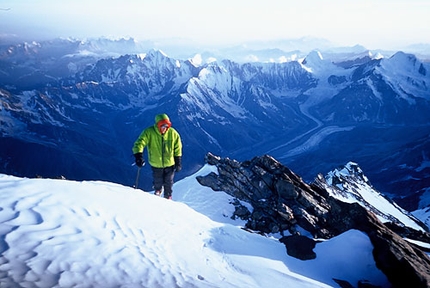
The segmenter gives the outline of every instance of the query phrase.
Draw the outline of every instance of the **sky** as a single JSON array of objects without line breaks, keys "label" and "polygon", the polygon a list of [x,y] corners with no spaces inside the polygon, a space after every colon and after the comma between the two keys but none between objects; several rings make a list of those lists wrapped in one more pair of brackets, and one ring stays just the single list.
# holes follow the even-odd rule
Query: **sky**
[{"label": "sky", "polygon": [[145,40],[175,38],[206,45],[224,45],[240,44],[252,41],[262,41],[308,37],[324,38],[340,46],[352,46],[359,44],[369,49],[392,49],[418,43],[430,43],[430,1],[424,0],[332,0],[328,1],[316,0],[289,1],[281,0],[219,0],[215,1],[199,0],[70,0],[1,0],[0,5],[0,34],[5,35],[16,35],[22,37],[71,37],[76,38],[99,37],[132,37],[138,40]]},{"label": "sky", "polygon": [[142,190],[102,181],[77,181],[22,178],[0,174],[0,279],[0,287],[24,287],[79,287],[83,286],[100,287],[290,287],[338,287],[333,278],[346,280],[355,286],[359,280],[367,279],[371,284],[389,287],[386,277],[376,266],[373,259],[371,242],[364,232],[351,230],[329,240],[317,243],[315,249],[316,259],[304,261],[287,255],[285,246],[277,240],[279,235],[264,236],[243,230],[244,221],[231,219],[234,208],[230,203],[231,197],[224,192],[216,192],[199,184],[194,177],[215,171],[213,167],[205,166],[196,174],[181,180],[174,184],[173,200],[167,200]]}]

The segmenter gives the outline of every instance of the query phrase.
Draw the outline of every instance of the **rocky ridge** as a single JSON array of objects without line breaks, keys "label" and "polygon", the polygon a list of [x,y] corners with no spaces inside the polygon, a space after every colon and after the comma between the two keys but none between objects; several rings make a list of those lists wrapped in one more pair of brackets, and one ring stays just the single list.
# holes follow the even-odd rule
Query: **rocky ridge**
[{"label": "rocky ridge", "polygon": [[[318,180],[310,184],[305,183],[299,176],[272,157],[267,155],[256,157],[248,161],[241,162],[227,158],[221,158],[208,152],[206,156],[206,162],[217,167],[218,173],[211,173],[205,176],[197,177],[197,181],[202,185],[210,187],[216,191],[223,191],[234,197],[236,201],[232,203],[236,208],[233,217],[238,217],[247,220],[246,229],[263,233],[280,233],[284,236],[279,240],[285,244],[289,255],[303,260],[316,258],[312,250],[319,239],[328,239],[352,229],[357,229],[367,234],[374,247],[373,254],[377,267],[383,271],[394,287],[430,287],[430,259],[421,248],[410,243],[402,237],[430,243],[430,235],[427,229],[417,230],[391,222],[384,223],[380,221],[373,211],[364,205],[357,203],[346,203],[330,195],[324,181]],[[244,205],[243,201],[252,204],[252,212]]]}]

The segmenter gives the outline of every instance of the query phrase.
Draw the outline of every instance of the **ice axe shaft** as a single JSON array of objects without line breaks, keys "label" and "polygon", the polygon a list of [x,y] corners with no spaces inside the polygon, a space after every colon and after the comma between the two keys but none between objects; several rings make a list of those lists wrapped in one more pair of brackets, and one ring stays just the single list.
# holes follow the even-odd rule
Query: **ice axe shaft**
[{"label": "ice axe shaft", "polygon": [[137,173],[136,177],[135,184],[134,188],[137,189],[138,187],[139,178],[140,174],[141,167],[138,167]]}]

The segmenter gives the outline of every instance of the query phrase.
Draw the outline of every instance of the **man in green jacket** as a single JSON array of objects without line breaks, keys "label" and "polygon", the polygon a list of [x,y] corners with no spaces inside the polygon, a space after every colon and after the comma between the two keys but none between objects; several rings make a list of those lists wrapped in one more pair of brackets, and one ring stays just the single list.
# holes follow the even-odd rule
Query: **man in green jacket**
[{"label": "man in green jacket", "polygon": [[174,174],[181,170],[182,146],[181,138],[179,134],[171,125],[169,117],[165,114],[158,114],[155,118],[155,124],[147,128],[143,131],[135,142],[132,150],[135,157],[135,162],[138,167],[142,167],[145,162],[143,155],[144,148],[147,147],[148,160],[152,169],[153,177],[153,184],[155,191],[154,195],[161,195],[163,187],[164,189],[164,196],[167,200],[172,198],[172,190]]}]

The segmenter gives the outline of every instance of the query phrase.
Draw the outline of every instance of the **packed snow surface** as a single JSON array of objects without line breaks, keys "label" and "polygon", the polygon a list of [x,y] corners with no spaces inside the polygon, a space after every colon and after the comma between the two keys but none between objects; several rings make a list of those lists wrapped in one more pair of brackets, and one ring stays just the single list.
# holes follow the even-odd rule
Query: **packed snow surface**
[{"label": "packed snow surface", "polygon": [[318,257],[314,260],[302,261],[287,255],[285,246],[278,241],[279,235],[261,235],[243,230],[244,222],[231,219],[233,207],[229,202],[232,198],[223,192],[215,192],[198,184],[194,176],[208,174],[213,168],[206,166],[196,174],[174,184],[173,202],[141,190],[112,183],[97,181],[77,181],[45,179],[29,179],[0,174],[0,287],[239,287],[339,287],[333,279],[343,279],[356,286],[359,280],[366,280],[375,285],[389,287],[386,277],[375,265],[372,255],[372,246],[367,235],[359,231],[351,230],[337,237],[317,244],[314,250]]}]

